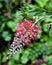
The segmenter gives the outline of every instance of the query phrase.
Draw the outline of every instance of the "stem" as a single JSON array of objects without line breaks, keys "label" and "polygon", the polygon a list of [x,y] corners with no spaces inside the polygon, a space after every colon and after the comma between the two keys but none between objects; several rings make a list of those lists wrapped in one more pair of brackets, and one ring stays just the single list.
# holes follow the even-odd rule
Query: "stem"
[{"label": "stem", "polygon": [[52,23],[50,23],[46,25],[51,25]]},{"label": "stem", "polygon": [[33,24],[35,24],[42,19],[47,18],[52,16],[52,15],[48,16],[44,16],[36,20],[37,21]]}]

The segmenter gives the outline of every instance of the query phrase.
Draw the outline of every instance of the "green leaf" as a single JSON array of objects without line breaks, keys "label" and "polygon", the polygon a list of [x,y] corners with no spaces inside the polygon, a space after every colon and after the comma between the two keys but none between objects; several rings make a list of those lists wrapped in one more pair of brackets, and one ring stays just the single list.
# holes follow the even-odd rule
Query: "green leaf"
[{"label": "green leaf", "polygon": [[3,5],[0,3],[0,7],[1,9]]},{"label": "green leaf", "polygon": [[2,61],[1,58],[1,53],[0,55],[0,65]]},{"label": "green leaf", "polygon": [[51,18],[49,17],[47,17],[46,19],[45,17],[45,22],[50,22],[51,24],[52,20],[52,16]]},{"label": "green leaf", "polygon": [[28,60],[29,52],[27,51],[25,51],[22,56],[21,58],[21,62],[24,64],[26,64],[29,59]]},{"label": "green leaf", "polygon": [[48,26],[47,24],[43,24],[43,28],[44,32],[48,32],[49,31]]},{"label": "green leaf", "polygon": [[20,56],[20,53],[18,52],[11,58],[15,61],[18,61]]},{"label": "green leaf", "polygon": [[2,32],[5,26],[5,22],[4,24],[3,22],[0,28],[1,33]]},{"label": "green leaf", "polygon": [[44,63],[42,64],[40,65],[47,65]]},{"label": "green leaf", "polygon": [[18,23],[22,21],[23,20],[23,16],[22,15],[24,14],[20,11],[16,11],[15,15],[13,16],[15,17],[14,21]]},{"label": "green leaf", "polygon": [[[50,0],[46,6],[46,8],[48,11],[52,11],[52,0]],[[48,5],[49,5],[49,6],[48,7]]]},{"label": "green leaf", "polygon": [[16,29],[17,22],[9,21],[8,23],[7,21],[7,26],[10,28],[12,28],[10,29],[14,32]]},{"label": "green leaf", "polygon": [[39,5],[40,7],[44,7],[47,3],[49,0],[36,0],[36,1]]},{"label": "green leaf", "polygon": [[40,39],[41,38],[41,34],[38,34],[37,37],[37,39]]},{"label": "green leaf", "polygon": [[3,57],[2,62],[6,62],[7,61],[6,57]]},{"label": "green leaf", "polygon": [[46,56],[46,58],[48,61],[48,65],[52,65],[52,55],[48,56]]},{"label": "green leaf", "polygon": [[6,62],[7,60],[6,53],[4,51],[3,54],[2,62]]},{"label": "green leaf", "polygon": [[52,37],[52,25],[49,31],[49,36]]},{"label": "green leaf", "polygon": [[8,62],[8,65],[17,65],[13,62],[15,61],[12,61],[12,60]]},{"label": "green leaf", "polygon": [[11,35],[8,31],[4,31],[2,34],[2,36],[5,40],[6,41],[10,41],[11,39]]},{"label": "green leaf", "polygon": [[18,0],[12,0],[12,2],[16,5],[18,5]]}]

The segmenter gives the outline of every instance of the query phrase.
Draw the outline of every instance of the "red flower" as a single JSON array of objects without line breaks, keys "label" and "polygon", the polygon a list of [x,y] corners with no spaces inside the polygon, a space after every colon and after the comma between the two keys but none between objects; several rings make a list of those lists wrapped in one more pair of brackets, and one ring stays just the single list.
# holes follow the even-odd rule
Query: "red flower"
[{"label": "red flower", "polygon": [[[34,21],[32,20],[25,20],[19,24],[16,30],[15,36],[12,44],[11,45],[10,49],[10,53],[8,57],[9,60],[10,58],[10,57],[16,53],[16,51],[20,50],[24,45],[30,45],[28,44],[32,41],[30,40],[36,40],[38,38],[36,38],[39,33],[40,27],[35,25],[34,26]],[[12,53],[11,51],[12,49]]]},{"label": "red flower", "polygon": [[15,36],[19,37],[23,36],[22,39],[23,37],[24,41],[22,40],[25,45],[28,45],[30,43],[31,39],[35,40],[37,35],[40,33],[38,32],[40,29],[40,27],[32,24],[34,24],[34,21],[32,20],[25,20],[19,24],[15,34]]}]

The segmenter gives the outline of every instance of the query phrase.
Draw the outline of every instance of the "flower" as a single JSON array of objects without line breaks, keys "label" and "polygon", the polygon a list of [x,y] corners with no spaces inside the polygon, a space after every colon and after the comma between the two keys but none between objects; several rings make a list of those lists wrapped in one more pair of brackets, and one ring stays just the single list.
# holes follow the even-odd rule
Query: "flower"
[{"label": "flower", "polygon": [[36,38],[39,33],[40,27],[35,25],[34,26],[34,21],[32,20],[25,20],[19,24],[16,30],[16,33],[15,33],[13,42],[10,47],[10,52],[8,58],[9,60],[10,58],[10,57],[14,55],[18,50],[23,49],[21,48],[25,45],[28,46],[30,44],[31,40],[35,40],[34,41],[38,38]]},{"label": "flower", "polygon": [[36,39],[36,37],[39,33],[40,27],[32,24],[34,24],[34,21],[32,20],[25,20],[19,24],[16,30],[15,36],[20,37],[20,39],[22,35],[22,37],[24,40],[25,41],[22,40],[25,45],[28,45],[31,41],[31,39],[34,40]]}]

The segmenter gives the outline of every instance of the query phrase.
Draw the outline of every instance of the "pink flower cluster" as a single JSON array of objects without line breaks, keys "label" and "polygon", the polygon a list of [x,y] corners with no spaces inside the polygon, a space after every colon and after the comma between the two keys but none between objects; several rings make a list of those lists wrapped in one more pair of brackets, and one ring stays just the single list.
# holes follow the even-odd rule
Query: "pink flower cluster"
[{"label": "pink flower cluster", "polygon": [[24,45],[29,45],[29,44],[31,41],[32,40],[30,39],[35,40],[37,36],[39,33],[40,27],[33,24],[36,23],[32,20],[25,20],[19,24],[16,30],[15,36],[21,39],[22,43],[26,44]]}]

